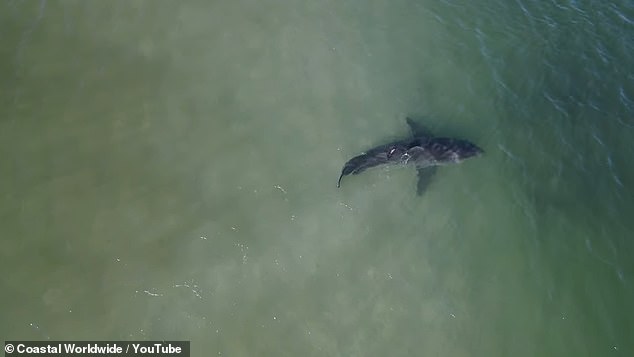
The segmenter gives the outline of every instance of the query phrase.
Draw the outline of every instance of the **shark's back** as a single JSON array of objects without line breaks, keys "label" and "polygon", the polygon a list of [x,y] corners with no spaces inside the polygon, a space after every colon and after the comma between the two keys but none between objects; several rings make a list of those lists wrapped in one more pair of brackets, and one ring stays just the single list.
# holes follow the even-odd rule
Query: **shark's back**
[{"label": "shark's back", "polygon": [[437,137],[433,137],[424,142],[421,146],[411,147],[410,151],[415,161],[419,161],[420,164],[436,165],[440,165],[460,162],[468,158],[481,154],[484,151],[469,141],[453,138]]}]

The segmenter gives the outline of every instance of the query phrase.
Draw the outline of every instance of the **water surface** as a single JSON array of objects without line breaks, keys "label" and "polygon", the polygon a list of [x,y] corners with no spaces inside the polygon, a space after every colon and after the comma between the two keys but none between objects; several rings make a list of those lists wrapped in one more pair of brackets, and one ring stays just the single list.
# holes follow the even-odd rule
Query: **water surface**
[{"label": "water surface", "polygon": [[[1,335],[8,339],[83,339],[192,340],[192,356],[630,356],[634,353],[633,216],[634,92],[633,59],[634,8],[629,1],[351,1],[294,2],[237,0],[212,2],[136,1],[8,1],[0,6],[0,30],[3,40],[0,59],[0,196]],[[335,186],[343,162],[365,149],[407,135],[406,115],[418,117],[436,134],[466,138],[486,149],[486,155],[452,167],[441,167],[425,196],[415,196],[415,171],[407,168],[377,169],[344,180],[341,190]]]}]

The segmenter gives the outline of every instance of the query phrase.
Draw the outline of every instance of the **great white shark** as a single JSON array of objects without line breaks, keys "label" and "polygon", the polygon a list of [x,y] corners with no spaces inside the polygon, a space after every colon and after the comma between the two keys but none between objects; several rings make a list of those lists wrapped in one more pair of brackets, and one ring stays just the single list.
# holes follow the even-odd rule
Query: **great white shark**
[{"label": "great white shark", "polygon": [[373,148],[351,159],[345,163],[338,181],[337,187],[340,187],[342,178],[347,175],[356,175],[369,168],[385,164],[406,165],[412,165],[416,167],[418,176],[417,189],[417,194],[421,195],[427,188],[438,166],[459,163],[469,158],[478,156],[484,153],[482,149],[469,141],[455,138],[437,137],[433,136],[430,131],[410,118],[405,119],[412,133],[412,137]]}]

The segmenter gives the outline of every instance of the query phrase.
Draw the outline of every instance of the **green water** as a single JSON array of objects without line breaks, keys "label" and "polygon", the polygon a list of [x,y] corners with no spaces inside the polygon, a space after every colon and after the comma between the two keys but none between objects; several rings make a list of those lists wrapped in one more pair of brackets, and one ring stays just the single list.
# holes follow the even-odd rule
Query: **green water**
[{"label": "green water", "polygon": [[[192,340],[192,356],[634,356],[634,164],[634,59],[634,5],[629,1],[305,1],[134,1],[5,1],[0,6],[0,307],[0,335],[6,340],[81,339]],[[377,169],[344,180],[341,190],[335,187],[343,162],[367,148],[407,135],[406,114],[421,117],[436,134],[466,138],[487,150],[485,155],[455,166],[441,168],[424,197],[415,196],[415,170],[403,168]]]}]

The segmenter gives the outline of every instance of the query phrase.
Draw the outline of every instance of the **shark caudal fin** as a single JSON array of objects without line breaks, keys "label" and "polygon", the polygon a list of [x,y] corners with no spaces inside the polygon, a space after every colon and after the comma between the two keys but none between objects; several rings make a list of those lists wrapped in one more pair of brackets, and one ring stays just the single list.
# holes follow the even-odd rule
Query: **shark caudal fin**
[{"label": "shark caudal fin", "polygon": [[359,169],[361,165],[360,164],[361,158],[362,158],[366,155],[360,155],[350,160],[345,163],[339,178],[338,180],[337,187],[340,188],[340,184],[343,177],[347,175],[349,175],[354,173],[356,172],[354,171]]},{"label": "shark caudal fin", "polygon": [[355,175],[365,171],[366,169],[387,163],[389,159],[387,155],[384,151],[383,147],[381,147],[381,150],[375,151],[371,150],[367,153],[357,156],[351,159],[345,163],[338,181],[337,187],[339,187],[343,176],[350,175],[350,174]]}]

